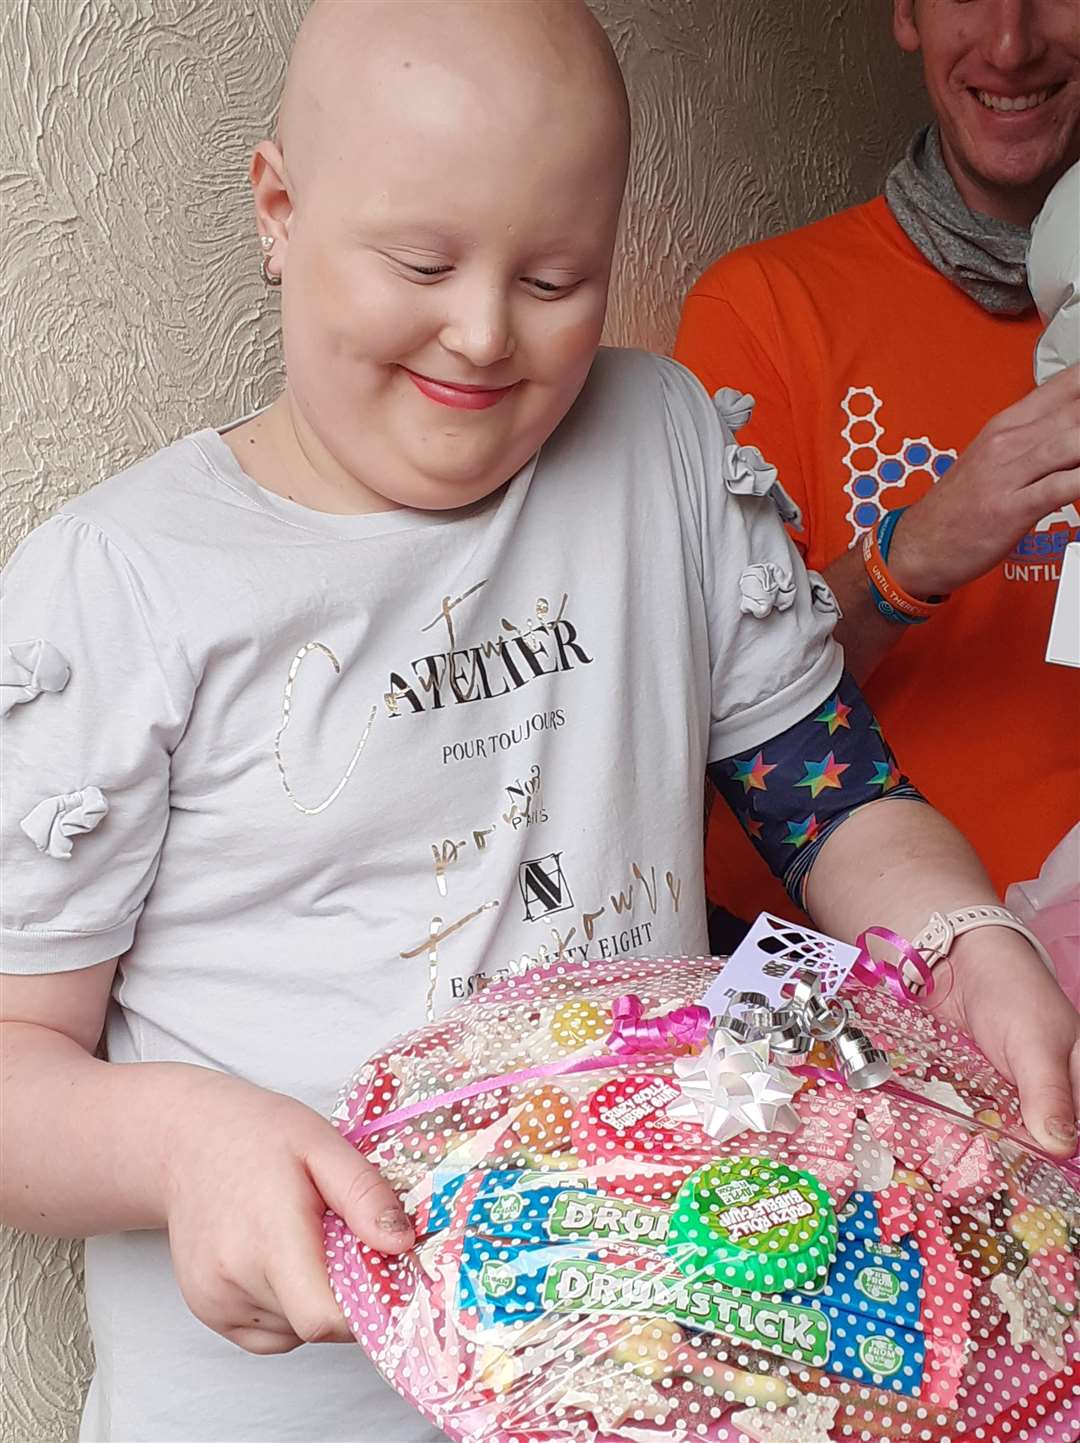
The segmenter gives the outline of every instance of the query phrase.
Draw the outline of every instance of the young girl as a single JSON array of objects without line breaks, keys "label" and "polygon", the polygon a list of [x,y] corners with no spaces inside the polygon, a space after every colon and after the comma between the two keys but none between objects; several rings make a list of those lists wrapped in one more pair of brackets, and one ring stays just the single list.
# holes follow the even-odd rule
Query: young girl
[{"label": "young girl", "polygon": [[[582,4],[566,3],[468,4],[316,4],[296,44],[276,143],[261,144],[251,167],[265,278],[281,288],[288,387],[266,413],[228,430],[202,429],[70,503],[26,541],[9,568],[5,656],[4,1217],[18,1226],[87,1238],[87,1300],[97,1359],[82,1436],[128,1443],[419,1439],[431,1431],[379,1381],[356,1348],[297,1347],[348,1338],[325,1281],[320,1218],[329,1203],[363,1239],[394,1253],[413,1236],[395,1195],[325,1121],[337,1090],[364,1053],[530,957],[697,953],[705,949],[700,796],[706,766],[822,927],[846,937],[875,922],[916,938],[933,913],[995,900],[972,852],[902,779],[832,641],[833,601],[799,566],[774,505],[775,472],[738,444],[696,383],[673,363],[598,349],[626,160],[626,103],[611,52]],[[939,970],[937,997],[1021,1083],[1031,1124],[1051,1146],[1070,1148],[1074,1113],[1067,1074],[1079,1023],[1022,935],[1000,925],[961,937]]]}]

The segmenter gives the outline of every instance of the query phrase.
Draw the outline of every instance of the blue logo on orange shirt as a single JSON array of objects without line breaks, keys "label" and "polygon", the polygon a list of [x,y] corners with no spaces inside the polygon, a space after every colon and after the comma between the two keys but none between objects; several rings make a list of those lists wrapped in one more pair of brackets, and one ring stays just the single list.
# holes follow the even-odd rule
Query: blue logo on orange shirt
[{"label": "blue logo on orange shirt", "polygon": [[[845,421],[841,434],[847,446],[843,461],[848,476],[843,489],[850,501],[846,519],[853,535],[849,546],[855,546],[891,506],[917,497],[903,495],[909,481],[918,476],[924,485],[938,483],[956,460],[957,451],[937,446],[928,436],[904,438],[895,451],[886,439],[885,427],[878,418],[883,403],[872,387],[850,387],[841,405]],[[1068,504],[1047,516],[1018,541],[1003,563],[1005,579],[1027,582],[1056,581],[1060,574],[1060,558],[1069,542],[1080,539],[1080,511],[1076,504]],[[899,488],[896,502],[885,502],[887,492]]]},{"label": "blue logo on orange shirt", "polygon": [[1004,563],[1005,579],[1023,581],[1056,581],[1060,574],[1060,559],[1066,547],[1073,541],[1080,541],[1080,512],[1075,504],[1066,504],[1063,508],[1046,516],[1030,531],[1021,537]]}]

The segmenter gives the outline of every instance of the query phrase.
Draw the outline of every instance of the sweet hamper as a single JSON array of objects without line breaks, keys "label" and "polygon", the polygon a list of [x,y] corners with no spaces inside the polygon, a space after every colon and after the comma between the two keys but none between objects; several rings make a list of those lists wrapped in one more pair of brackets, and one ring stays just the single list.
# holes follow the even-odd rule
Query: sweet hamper
[{"label": "sweet hamper", "polygon": [[391,1385],[452,1439],[523,1443],[696,1440],[814,1443],[881,1440],[1072,1443],[1080,1437],[1080,1340],[1077,1320],[1080,1243],[1080,1172],[1041,1153],[1023,1133],[1016,1092],[962,1035],[915,1005],[899,971],[858,965],[833,996],[812,969],[793,970],[773,995],[724,987],[723,959],[553,962],[504,981],[370,1058],[342,1093],[334,1124],[391,1181],[416,1224],[416,1249],[393,1259],[361,1246],[332,1212],[324,1226],[331,1285],[356,1338]]}]

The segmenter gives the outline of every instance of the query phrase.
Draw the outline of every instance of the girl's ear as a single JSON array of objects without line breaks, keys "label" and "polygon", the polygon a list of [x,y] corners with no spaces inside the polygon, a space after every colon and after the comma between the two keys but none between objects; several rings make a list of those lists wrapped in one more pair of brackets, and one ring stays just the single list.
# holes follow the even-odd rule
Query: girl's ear
[{"label": "girl's ear", "polygon": [[264,238],[264,247],[274,256],[274,268],[279,274],[287,247],[289,230],[293,209],[285,172],[284,158],[278,143],[265,139],[256,148],[252,156],[249,173],[254,202],[259,235],[274,242],[272,248]]}]

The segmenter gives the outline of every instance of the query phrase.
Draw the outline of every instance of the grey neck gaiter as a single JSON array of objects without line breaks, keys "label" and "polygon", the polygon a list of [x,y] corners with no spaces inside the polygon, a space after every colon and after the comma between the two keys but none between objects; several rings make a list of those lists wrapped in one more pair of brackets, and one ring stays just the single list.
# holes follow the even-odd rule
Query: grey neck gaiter
[{"label": "grey neck gaiter", "polygon": [[989,312],[1018,315],[1032,305],[1025,269],[1025,256],[1031,232],[1024,227],[971,211],[963,201],[943,159],[937,126],[932,124],[915,134],[903,159],[891,171],[884,186],[887,202],[900,227],[932,266]]}]

